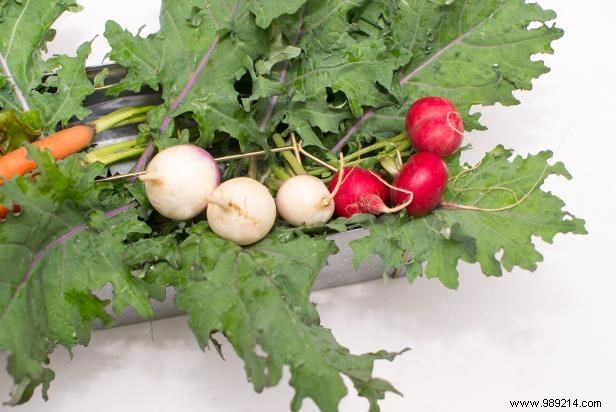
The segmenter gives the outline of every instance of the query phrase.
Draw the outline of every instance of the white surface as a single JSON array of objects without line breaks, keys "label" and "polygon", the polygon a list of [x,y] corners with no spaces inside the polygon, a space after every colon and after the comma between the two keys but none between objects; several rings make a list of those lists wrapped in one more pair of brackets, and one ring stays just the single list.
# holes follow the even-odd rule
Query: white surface
[{"label": "white surface", "polygon": [[[613,160],[616,149],[614,96],[616,92],[612,27],[616,6],[612,1],[539,1],[559,12],[558,24],[568,31],[565,38],[555,43],[556,55],[547,59],[553,72],[535,82],[534,92],[518,94],[523,104],[514,108],[497,107],[483,110],[488,131],[469,136],[478,152],[501,142],[523,154],[549,148],[557,150],[556,157],[565,162],[575,178],[572,182],[550,180],[550,187],[567,201],[569,210],[587,219],[590,236],[558,236],[554,245],[540,247],[545,259],[535,274],[517,271],[499,279],[486,279],[476,266],[463,266],[459,291],[448,291],[436,281],[419,280],[410,288],[404,280],[372,283],[314,293],[324,324],[333,329],[337,338],[354,352],[410,347],[414,349],[392,363],[377,363],[376,374],[391,381],[406,397],[388,395],[382,405],[384,411],[457,411],[490,412],[511,410],[508,401],[559,398],[602,401],[604,410],[616,411],[616,333],[614,329],[616,273],[609,256],[613,255],[614,203],[616,199]],[[63,349],[52,355],[52,366],[57,374],[47,404],[36,394],[32,402],[16,410],[60,412],[103,411],[287,411],[293,391],[285,384],[257,396],[246,381],[241,363],[225,345],[226,363],[213,352],[201,353],[182,317],[153,323],[154,341],[146,324],[95,333],[90,347],[77,349],[71,362]],[[156,5],[155,1],[82,0],[86,11],[78,17],[66,17],[58,27],[58,40],[74,42],[53,45],[53,51],[73,51],[79,41],[102,31],[104,19],[113,18],[135,30],[142,22],[153,22],[145,30],[155,30]],[[365,411],[366,403],[352,395],[341,404],[341,411]],[[103,39],[98,38],[92,64],[99,63],[105,52]],[[0,391],[4,397],[11,386],[7,374],[0,374]],[[304,411],[316,410],[306,401]]]}]

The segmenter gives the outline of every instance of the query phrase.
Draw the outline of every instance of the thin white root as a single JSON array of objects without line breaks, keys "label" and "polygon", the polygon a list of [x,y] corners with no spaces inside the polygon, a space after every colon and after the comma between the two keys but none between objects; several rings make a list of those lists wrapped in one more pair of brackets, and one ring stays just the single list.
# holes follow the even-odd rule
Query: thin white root
[{"label": "thin white root", "polygon": [[391,189],[392,190],[407,194],[412,197],[414,196],[413,192],[409,191],[408,190],[396,187],[390,184],[377,174],[372,171],[369,172],[387,187]]},{"label": "thin white root", "polygon": [[460,114],[454,111],[449,111],[451,112],[448,112],[446,117],[448,126],[453,130],[460,134],[460,135],[464,135],[464,130],[460,130],[455,126],[451,120],[450,116],[453,114],[454,115],[461,119],[461,118]]},{"label": "thin white root", "polygon": [[403,210],[411,204],[414,199],[414,197],[412,193],[410,193],[408,200],[403,203],[393,208],[391,208],[387,207],[383,209],[385,213],[386,213],[390,214],[399,212]]},{"label": "thin white root", "polygon": [[384,210],[387,213],[396,213],[404,209],[411,204],[414,199],[414,195],[413,192],[393,186],[386,181],[377,174],[372,171],[369,172],[378,179],[382,183],[392,190],[404,193],[409,195],[408,199],[403,203],[393,208],[386,207]]},{"label": "thin white root", "polygon": [[334,172],[338,172],[338,169],[308,152],[303,148],[303,141],[298,142],[298,149],[301,154],[312,160],[316,163]]},{"label": "thin white root", "polygon": [[441,206],[446,208],[466,210],[486,212],[500,212],[509,210],[514,208],[518,206],[528,199],[533,192],[539,187],[545,176],[545,174],[548,169],[549,165],[546,165],[544,169],[538,178],[533,185],[525,195],[515,202],[509,205],[499,208],[483,208],[475,206],[458,204],[445,201],[441,202]]},{"label": "thin white root", "polygon": [[303,166],[302,164],[302,160],[300,152],[298,143],[294,132],[291,133],[291,138],[293,151],[297,160],[298,160],[299,164]]},{"label": "thin white root", "polygon": [[339,156],[340,161],[339,165],[339,169],[337,170],[338,176],[338,180],[336,185],[334,189],[331,193],[330,195],[330,199],[333,199],[336,195],[350,174],[345,177],[344,176],[344,157],[342,153]]}]

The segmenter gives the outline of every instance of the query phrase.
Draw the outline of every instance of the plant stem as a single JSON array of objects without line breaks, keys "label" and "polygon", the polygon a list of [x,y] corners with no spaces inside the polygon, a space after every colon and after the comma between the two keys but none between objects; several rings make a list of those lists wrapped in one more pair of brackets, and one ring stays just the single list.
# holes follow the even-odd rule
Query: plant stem
[{"label": "plant stem", "polygon": [[122,126],[138,124],[143,123],[147,120],[147,116],[144,114],[142,115],[134,116],[116,124],[114,127],[122,127]]},{"label": "plant stem", "polygon": [[[333,171],[321,166],[320,166],[313,169],[308,169],[307,174],[315,176],[317,176],[327,172],[331,173],[335,173]],[[345,166],[353,166],[361,164],[365,159],[360,159],[349,162],[345,162]]]},{"label": "plant stem", "polygon": [[347,144],[349,140],[357,131],[362,125],[376,114],[376,109],[372,108],[365,112],[364,114],[347,132],[337,143],[332,150],[333,153],[336,154]]},{"label": "plant stem", "polygon": [[274,175],[278,180],[285,181],[291,178],[291,176],[281,167],[277,165],[272,165],[271,167]]},{"label": "plant stem", "polygon": [[[283,155],[284,158],[295,174],[298,175],[307,174],[306,171],[301,164],[294,155],[289,152],[284,152]],[[286,143],[280,134],[273,134],[272,138],[274,142],[277,147],[285,147]]]},{"label": "plant stem", "polygon": [[383,148],[387,148],[392,145],[396,148],[401,151],[406,151],[410,147],[410,143],[407,136],[406,132],[403,132],[395,136],[386,140],[378,142],[345,156],[345,160],[352,160],[360,157],[366,154]]},{"label": "plant stem", "polygon": [[86,158],[92,158],[101,157],[105,156],[109,154],[116,153],[122,150],[133,147],[137,145],[137,140],[135,139],[125,141],[105,146],[96,149],[89,152]]},{"label": "plant stem", "polygon": [[[410,144],[407,139],[401,140],[400,136],[406,134],[402,134],[392,138],[386,142],[380,142],[372,145],[361,150],[362,154],[366,154],[391,145],[394,140],[395,139],[401,142],[387,150],[383,151],[373,156],[364,158],[360,158],[355,154],[361,151],[355,152],[345,157],[345,166],[356,166],[369,159],[374,158],[380,159],[390,155],[393,153],[400,152],[401,156],[405,157],[411,154],[410,148]],[[317,176],[327,172],[327,168],[319,166],[314,168],[308,169],[307,172],[310,175]],[[333,165],[337,166],[337,162]]]},{"label": "plant stem", "polygon": [[253,157],[249,159],[249,163],[248,176],[252,178],[253,179],[257,180],[258,176],[258,165],[257,158]]},{"label": "plant stem", "polygon": [[114,127],[120,124],[128,124],[125,122],[133,117],[141,118],[140,116],[155,107],[153,104],[148,106],[144,106],[128,107],[117,110],[98,118],[91,123],[93,127],[95,127],[96,132],[99,133]]},{"label": "plant stem", "polygon": [[141,146],[128,150],[124,151],[120,153],[111,154],[97,159],[97,161],[106,165],[110,165],[122,161],[134,158],[139,156],[145,151],[145,146]]},{"label": "plant stem", "polygon": [[92,151],[86,155],[85,160],[89,163],[100,162],[107,165],[123,160],[132,158],[140,154],[144,151],[145,147],[138,145],[136,139],[126,141],[106,146]]}]

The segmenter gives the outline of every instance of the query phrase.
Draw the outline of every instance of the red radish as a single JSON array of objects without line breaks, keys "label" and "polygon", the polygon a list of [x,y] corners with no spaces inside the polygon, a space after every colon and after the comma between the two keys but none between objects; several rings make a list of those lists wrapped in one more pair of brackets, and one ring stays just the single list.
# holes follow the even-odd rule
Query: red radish
[{"label": "red radish", "polygon": [[415,127],[412,135],[411,142],[417,151],[422,152],[432,152],[444,158],[449,156],[458,150],[462,142],[462,134],[458,132],[462,126],[460,117],[457,114],[449,116],[449,119],[437,118],[427,119]]},{"label": "red radish", "polygon": [[[440,204],[448,181],[448,171],[446,166],[442,159],[435,154],[430,152],[421,152],[414,155],[407,161],[394,181],[393,185],[398,188],[412,192],[414,196],[413,200],[407,207],[408,214],[412,216],[422,216],[429,213]],[[406,201],[408,196],[403,192],[392,190],[391,197],[394,204],[399,205]]]},{"label": "red radish", "polygon": [[462,142],[464,126],[460,115],[453,104],[448,100],[441,97],[437,97],[431,96],[420,99],[413,103],[407,112],[406,121],[406,127],[411,143],[417,151],[421,152],[425,151],[434,153],[442,157],[446,157],[454,153],[460,146]]},{"label": "red radish", "polygon": [[424,97],[417,100],[411,105],[407,113],[406,120],[407,131],[410,131],[412,128],[425,120],[433,118],[444,118],[449,112],[456,111],[456,109],[452,102],[444,98],[436,96],[427,96],[429,97]]},{"label": "red radish", "polygon": [[[389,198],[389,190],[384,181],[368,170],[357,167],[351,167],[343,170],[342,184],[334,197],[336,216],[350,218],[353,214],[366,213],[378,214],[387,213],[393,211],[386,204]],[[330,183],[329,190],[333,193],[338,183],[340,174],[336,174]]]}]

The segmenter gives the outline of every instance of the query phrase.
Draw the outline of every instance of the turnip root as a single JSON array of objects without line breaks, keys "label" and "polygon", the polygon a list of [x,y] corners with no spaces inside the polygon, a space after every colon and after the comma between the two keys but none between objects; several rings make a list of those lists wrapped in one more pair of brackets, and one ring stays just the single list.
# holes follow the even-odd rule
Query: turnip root
[{"label": "turnip root", "polygon": [[333,196],[322,181],[316,177],[307,175],[298,175],[286,180],[280,188],[276,197],[276,206],[281,217],[288,223],[293,226],[312,226],[325,223],[330,220],[334,213],[335,205]]},{"label": "turnip root", "polygon": [[214,158],[205,150],[195,145],[186,144],[171,147],[161,151],[151,160],[146,169],[146,174],[139,178],[144,181],[147,196],[155,210],[165,217],[175,220],[184,220],[192,218],[203,212],[207,205],[208,197],[220,183],[220,170]]},{"label": "turnip root", "polygon": [[249,245],[258,241],[267,235],[274,225],[276,218],[276,205],[274,199],[265,186],[253,179],[246,177],[239,177],[224,182],[208,197],[209,203],[207,210],[207,219],[211,229],[218,235],[239,245]]}]

